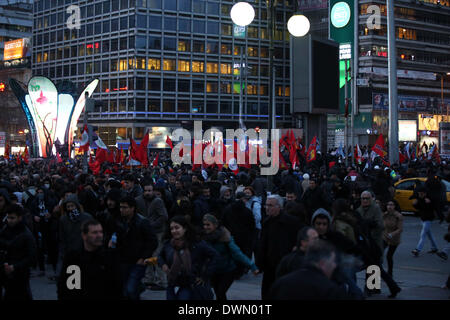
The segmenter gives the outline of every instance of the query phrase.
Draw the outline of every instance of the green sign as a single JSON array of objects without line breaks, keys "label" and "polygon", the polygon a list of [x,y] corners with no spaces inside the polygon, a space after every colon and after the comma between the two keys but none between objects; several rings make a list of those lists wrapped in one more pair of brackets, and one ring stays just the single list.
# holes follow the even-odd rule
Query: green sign
[{"label": "green sign", "polygon": [[[331,23],[329,23],[329,38],[341,44],[349,44],[352,49],[354,45],[354,0],[330,0],[330,15]],[[345,114],[345,92],[344,88],[345,82],[345,63],[347,63],[347,68],[350,69],[350,60],[340,60],[340,91],[339,102],[340,100],[339,109],[341,114]],[[350,83],[347,83],[347,96],[351,98],[351,87]],[[351,103],[349,103],[349,112],[351,112]],[[353,59],[353,50],[351,50],[351,56]]]},{"label": "green sign", "polygon": [[331,12],[331,22],[334,27],[339,28],[345,27],[349,22],[351,17],[351,10],[349,5],[345,2],[338,2],[332,7]]},{"label": "green sign", "polygon": [[236,38],[246,38],[246,27],[244,26],[240,26],[233,24],[233,36]]}]

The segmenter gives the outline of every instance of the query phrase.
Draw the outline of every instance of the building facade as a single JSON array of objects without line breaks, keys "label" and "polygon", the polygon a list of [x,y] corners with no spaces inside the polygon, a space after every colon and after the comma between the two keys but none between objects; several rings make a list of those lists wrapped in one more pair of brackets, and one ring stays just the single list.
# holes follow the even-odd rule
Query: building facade
[{"label": "building facade", "polygon": [[[15,40],[22,39],[26,39],[23,41],[19,40],[20,43],[27,43],[32,35],[32,1],[28,0],[1,0],[0,4],[0,91],[1,103],[0,132],[5,132],[6,140],[14,153],[18,152],[24,148],[27,140],[28,125],[24,113],[12,91],[9,88],[8,78],[14,78],[26,85],[31,77],[31,59],[29,50],[24,46],[19,54],[12,58],[4,56],[5,47],[5,43]],[[1,150],[0,154],[4,154]]]},{"label": "building facade", "polygon": [[[110,146],[131,137],[140,140],[148,127],[192,128],[194,120],[202,120],[204,130],[211,127],[228,128],[238,128],[240,83],[236,76],[241,65],[248,66],[245,80],[243,120],[247,128],[267,127],[271,92],[269,61],[270,45],[266,1],[252,1],[256,14],[254,21],[248,26],[246,38],[234,37],[230,11],[234,1],[226,0],[131,0],[93,1],[41,0],[34,3],[33,53],[33,75],[44,75],[55,81],[70,80],[83,88],[93,77],[101,81],[93,97],[104,104],[88,115],[90,123],[98,127],[101,138]],[[277,127],[291,127],[289,73],[289,35],[285,24],[294,11],[293,1],[279,1],[276,10],[276,18],[274,34],[274,65],[276,69],[275,91],[276,101]],[[72,14],[66,12],[70,5],[79,6],[81,17],[80,30],[68,28],[67,22]]]}]

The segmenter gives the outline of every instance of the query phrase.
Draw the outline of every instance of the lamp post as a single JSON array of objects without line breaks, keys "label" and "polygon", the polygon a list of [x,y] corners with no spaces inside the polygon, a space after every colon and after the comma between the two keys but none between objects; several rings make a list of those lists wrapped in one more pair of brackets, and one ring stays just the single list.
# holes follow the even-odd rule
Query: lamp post
[{"label": "lamp post", "polygon": [[396,42],[394,8],[394,0],[387,0],[387,14],[388,20],[387,24],[388,32],[388,63],[389,85],[389,160],[392,165],[399,162],[398,114],[397,79]]},{"label": "lamp post", "polygon": [[[254,8],[250,4],[246,2],[239,2],[234,4],[230,12],[231,18],[234,24],[244,28],[244,34],[246,35],[247,26],[254,20],[255,14]],[[242,47],[240,52],[239,81],[239,124],[240,128],[246,129],[242,119],[243,107],[243,95],[242,80],[243,76],[246,76],[247,63],[245,63],[245,70],[243,67],[243,54]],[[247,39],[244,40],[246,44],[245,48],[247,48]]]}]

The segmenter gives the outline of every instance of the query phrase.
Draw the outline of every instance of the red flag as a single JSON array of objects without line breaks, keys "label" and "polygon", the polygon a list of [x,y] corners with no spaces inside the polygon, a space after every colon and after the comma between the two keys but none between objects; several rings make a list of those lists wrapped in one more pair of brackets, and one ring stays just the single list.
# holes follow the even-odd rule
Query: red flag
[{"label": "red flag", "polygon": [[138,157],[139,157],[138,161],[140,161],[144,166],[148,166],[148,148],[149,138],[149,134],[147,131],[142,140],[138,148]]},{"label": "red flag", "polygon": [[29,158],[28,147],[26,146],[24,151],[22,155],[22,160],[27,164],[29,164]]},{"label": "red flag", "polygon": [[107,161],[108,162],[111,164],[113,164],[115,161],[115,157],[114,150],[108,150]]},{"label": "red flag", "polygon": [[311,162],[312,161],[316,160],[316,151],[317,139],[315,135],[314,138],[312,140],[308,149],[306,159],[307,163]]},{"label": "red flag", "polygon": [[9,143],[6,143],[4,154],[4,158],[9,159],[10,157],[9,149],[10,149]]},{"label": "red flag", "polygon": [[382,158],[381,159],[382,161],[385,166],[390,167],[390,162],[385,160]]},{"label": "red flag", "polygon": [[173,143],[169,136],[167,135],[166,139],[166,143],[170,146],[171,149],[173,149]]},{"label": "red flag", "polygon": [[85,125],[83,131],[82,135],[82,139],[80,142],[79,152],[85,152],[89,150],[89,138],[87,125]]},{"label": "red flag", "polygon": [[336,164],[336,163],[334,160],[333,162],[329,162],[329,169],[333,168]]},{"label": "red flag", "polygon": [[21,164],[21,156],[19,153],[16,157],[16,164],[19,165]]},{"label": "red flag", "polygon": [[152,163],[153,168],[154,167],[158,166],[159,156],[159,152],[156,157]]},{"label": "red flag", "polygon": [[130,137],[129,157],[129,158],[137,161],[141,161],[139,159],[139,151],[138,146],[134,140]]},{"label": "red flag", "polygon": [[56,151],[57,163],[62,163],[63,162],[61,157],[59,153],[57,152]]},{"label": "red flag", "polygon": [[387,154],[387,152],[385,150],[384,140],[382,134],[380,134],[375,144],[372,149],[372,150],[382,158],[386,156]]},{"label": "red flag", "polygon": [[107,161],[108,155],[107,150],[106,150],[102,148],[98,147],[97,149],[95,158],[97,163],[101,164],[106,161]]}]

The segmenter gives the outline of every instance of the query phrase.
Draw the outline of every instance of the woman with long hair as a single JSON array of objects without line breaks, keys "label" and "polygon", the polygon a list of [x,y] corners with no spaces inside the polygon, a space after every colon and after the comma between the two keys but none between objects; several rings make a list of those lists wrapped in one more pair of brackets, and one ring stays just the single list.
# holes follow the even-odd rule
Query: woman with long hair
[{"label": "woman with long hair", "polygon": [[168,276],[167,300],[196,300],[213,299],[210,295],[209,279],[216,269],[218,258],[218,253],[203,241],[199,241],[194,228],[188,221],[185,216],[176,215],[171,219],[169,225],[170,239],[166,241],[162,250],[158,258],[158,264]]}]

